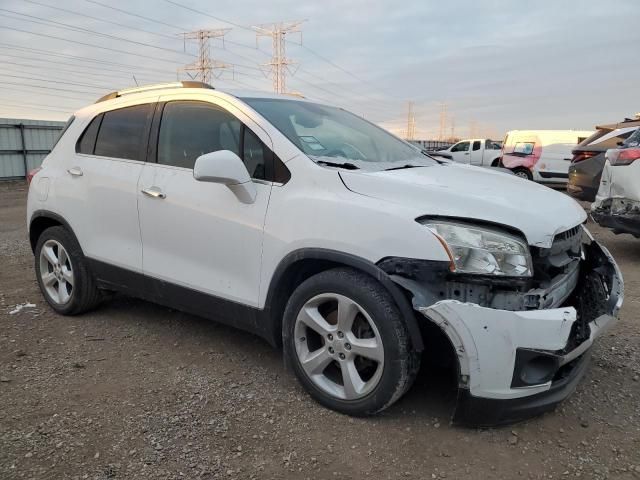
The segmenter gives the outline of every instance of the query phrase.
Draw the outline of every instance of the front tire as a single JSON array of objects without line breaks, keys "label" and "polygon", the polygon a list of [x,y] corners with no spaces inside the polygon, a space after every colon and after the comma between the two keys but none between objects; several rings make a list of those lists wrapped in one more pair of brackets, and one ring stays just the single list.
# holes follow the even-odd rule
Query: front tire
[{"label": "front tire", "polygon": [[74,315],[83,313],[95,307],[100,301],[101,295],[89,270],[84,256],[76,239],[62,225],[46,229],[37,240],[35,251],[35,268],[37,280],[42,293],[49,305],[58,313],[65,315]]},{"label": "front tire", "polygon": [[324,406],[349,415],[364,416],[380,412],[398,400],[412,385],[420,365],[420,356],[412,348],[405,322],[388,291],[373,278],[356,270],[345,268],[337,268],[320,273],[306,280],[291,295],[284,313],[283,338],[285,354],[297,377],[309,394]]}]

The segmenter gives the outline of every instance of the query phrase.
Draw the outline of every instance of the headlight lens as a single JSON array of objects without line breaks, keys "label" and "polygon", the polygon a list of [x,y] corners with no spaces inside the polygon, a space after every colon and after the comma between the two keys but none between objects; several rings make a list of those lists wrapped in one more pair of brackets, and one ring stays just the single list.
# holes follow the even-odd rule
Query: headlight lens
[{"label": "headlight lens", "polygon": [[427,220],[422,222],[429,229],[438,236],[448,249],[456,272],[465,273],[502,276],[525,277],[532,276],[533,272],[530,252],[527,244],[519,238],[496,230],[451,222]]}]

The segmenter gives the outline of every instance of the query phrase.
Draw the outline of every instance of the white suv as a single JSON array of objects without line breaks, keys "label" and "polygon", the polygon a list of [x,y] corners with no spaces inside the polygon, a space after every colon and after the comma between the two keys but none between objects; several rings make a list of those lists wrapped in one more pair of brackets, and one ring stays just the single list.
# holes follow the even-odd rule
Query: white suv
[{"label": "white suv", "polygon": [[581,225],[587,218],[582,208],[567,196],[501,172],[434,160],[404,141],[342,109],[287,96],[224,93],[193,81],[114,92],[77,112],[30,185],[27,220],[39,286],[52,309],[62,314],[79,314],[97,305],[104,290],[121,292],[211,318],[254,332],[276,346],[283,346],[286,360],[307,391],[324,406],[353,415],[374,414],[398,400],[412,385],[424,351],[438,351],[455,361],[459,393],[454,422],[478,425],[506,423],[550,409],[572,392],[585,370],[592,341],[613,323],[623,298],[622,278],[613,259]]}]

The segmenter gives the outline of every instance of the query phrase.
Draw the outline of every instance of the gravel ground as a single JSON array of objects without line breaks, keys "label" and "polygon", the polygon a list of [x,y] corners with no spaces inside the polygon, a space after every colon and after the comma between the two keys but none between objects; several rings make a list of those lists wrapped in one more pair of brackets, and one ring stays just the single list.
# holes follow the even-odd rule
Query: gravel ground
[{"label": "gravel ground", "polygon": [[15,183],[0,183],[0,479],[239,478],[317,479],[322,478],[587,478],[640,479],[640,325],[639,321],[640,241],[626,235],[616,236],[591,224],[592,232],[613,252],[625,275],[626,297],[619,325],[595,347],[591,369],[574,395],[552,413],[508,428],[476,430],[450,427],[449,420],[455,396],[445,371],[423,372],[410,392],[384,414],[370,419],[354,419],[324,409],[312,401],[283,366],[281,354],[254,336],[145,302],[118,296],[93,313],[77,317],[56,316],[46,305],[34,280],[33,259],[26,237],[25,220],[26,186]]}]

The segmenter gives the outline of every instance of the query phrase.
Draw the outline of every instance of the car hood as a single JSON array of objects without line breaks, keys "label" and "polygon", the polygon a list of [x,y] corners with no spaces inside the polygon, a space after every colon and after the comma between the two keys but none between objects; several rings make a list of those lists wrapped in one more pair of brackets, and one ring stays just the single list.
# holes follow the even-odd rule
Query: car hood
[{"label": "car hood", "polygon": [[340,175],[346,187],[356,193],[407,206],[419,211],[419,215],[455,217],[471,221],[475,219],[509,226],[522,232],[530,245],[549,249],[555,235],[578,225],[586,220],[586,213],[579,204],[566,195],[530,181],[489,169],[456,164],[434,166],[376,172],[354,171],[341,171]]}]

